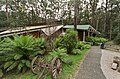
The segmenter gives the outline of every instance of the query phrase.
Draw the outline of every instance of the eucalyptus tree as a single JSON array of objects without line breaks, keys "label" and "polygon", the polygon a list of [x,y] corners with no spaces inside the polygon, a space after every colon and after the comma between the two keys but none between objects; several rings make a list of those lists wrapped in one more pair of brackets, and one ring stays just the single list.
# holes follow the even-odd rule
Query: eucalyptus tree
[{"label": "eucalyptus tree", "polygon": [[74,16],[73,14],[74,8],[74,1],[73,0],[69,0],[67,3],[66,14],[66,23],[69,24],[73,24],[73,20],[72,20]]},{"label": "eucalyptus tree", "polygon": [[9,5],[8,2],[9,4],[8,0],[0,0],[0,27],[3,28],[8,26],[9,25],[8,14],[8,9]]},{"label": "eucalyptus tree", "polygon": [[6,0],[6,16],[8,20],[8,0]]},{"label": "eucalyptus tree", "polygon": [[[120,1],[118,0],[112,0],[110,1],[111,7],[111,16],[110,23],[111,21],[110,25],[111,23],[110,28],[110,38],[112,38],[112,33],[116,33],[115,34],[119,33],[120,29],[120,7],[119,9],[120,5]],[[118,29],[115,29],[116,28]]]},{"label": "eucalyptus tree", "polygon": [[98,5],[99,0],[89,0],[89,4],[90,10],[89,8],[90,11],[91,23],[92,26],[95,27],[96,27],[96,22],[97,24],[96,20],[97,20],[96,16],[96,12]]}]

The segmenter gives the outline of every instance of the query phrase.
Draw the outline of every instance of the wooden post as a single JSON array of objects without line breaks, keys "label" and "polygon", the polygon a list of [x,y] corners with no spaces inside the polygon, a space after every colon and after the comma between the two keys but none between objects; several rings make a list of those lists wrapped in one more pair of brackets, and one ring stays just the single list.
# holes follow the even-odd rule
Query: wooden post
[{"label": "wooden post", "polygon": [[88,37],[90,37],[90,32],[88,30]]},{"label": "wooden post", "polygon": [[85,31],[83,31],[83,42],[85,42]]}]

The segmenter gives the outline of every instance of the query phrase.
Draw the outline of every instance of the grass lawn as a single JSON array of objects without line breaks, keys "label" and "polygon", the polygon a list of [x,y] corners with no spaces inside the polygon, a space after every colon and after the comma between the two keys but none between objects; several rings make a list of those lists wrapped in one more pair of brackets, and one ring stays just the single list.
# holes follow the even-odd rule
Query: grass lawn
[{"label": "grass lawn", "polygon": [[82,50],[80,55],[69,55],[68,58],[71,62],[72,60],[72,64],[71,65],[65,64],[63,64],[63,69],[61,75],[61,79],[71,79],[71,76],[72,78],[75,74],[75,73],[78,69],[80,65],[80,61],[84,58],[84,56],[87,51],[88,50]]},{"label": "grass lawn", "polygon": [[[86,50],[82,50],[81,53],[82,54],[76,55],[69,55],[67,59],[72,63],[68,64],[63,64],[63,68],[62,72],[60,76],[60,79],[71,79],[71,76],[72,78],[75,74],[75,73],[78,69],[80,65],[80,61],[84,58],[84,56],[88,49],[84,49]],[[33,72],[29,71],[28,72],[21,74],[23,73],[19,74],[21,73],[16,73],[14,70],[13,73],[11,72],[5,75],[3,79],[36,79],[37,77],[38,76],[31,73]],[[44,79],[51,79],[49,75],[47,78]]]}]

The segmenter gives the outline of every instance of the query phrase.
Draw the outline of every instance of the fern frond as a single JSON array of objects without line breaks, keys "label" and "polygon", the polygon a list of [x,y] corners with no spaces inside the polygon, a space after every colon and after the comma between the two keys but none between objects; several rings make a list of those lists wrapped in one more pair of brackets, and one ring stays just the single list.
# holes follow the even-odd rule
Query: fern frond
[{"label": "fern frond", "polygon": [[14,62],[11,66],[7,68],[6,72],[7,72],[15,68],[18,64],[18,62]]},{"label": "fern frond", "polygon": [[4,65],[4,69],[8,68],[10,66],[15,62],[12,61],[8,61],[10,62],[6,62]]}]

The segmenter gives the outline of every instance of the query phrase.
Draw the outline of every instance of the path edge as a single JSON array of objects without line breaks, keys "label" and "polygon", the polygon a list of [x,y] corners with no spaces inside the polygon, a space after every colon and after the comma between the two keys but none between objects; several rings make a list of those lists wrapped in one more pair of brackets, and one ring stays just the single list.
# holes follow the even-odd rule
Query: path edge
[{"label": "path edge", "polygon": [[82,60],[80,61],[79,66],[80,67],[76,68],[76,72],[75,73],[70,79],[76,79],[76,77],[80,69],[81,63],[82,65],[84,61],[92,47],[91,48],[87,50]]}]

